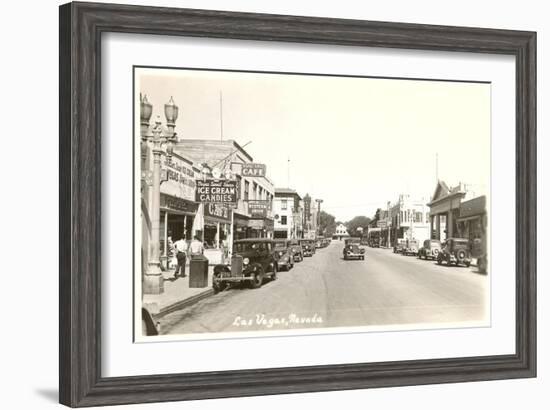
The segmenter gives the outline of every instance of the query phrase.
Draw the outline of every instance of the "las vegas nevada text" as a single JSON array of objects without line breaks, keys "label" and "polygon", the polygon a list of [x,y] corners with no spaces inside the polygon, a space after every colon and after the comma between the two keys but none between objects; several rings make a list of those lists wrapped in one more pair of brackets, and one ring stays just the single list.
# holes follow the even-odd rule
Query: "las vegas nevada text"
[{"label": "las vegas nevada text", "polygon": [[152,341],[170,337],[185,339],[408,329],[490,326],[490,205],[491,91],[490,83],[273,73],[134,67],[135,132],[134,137],[135,341]]}]

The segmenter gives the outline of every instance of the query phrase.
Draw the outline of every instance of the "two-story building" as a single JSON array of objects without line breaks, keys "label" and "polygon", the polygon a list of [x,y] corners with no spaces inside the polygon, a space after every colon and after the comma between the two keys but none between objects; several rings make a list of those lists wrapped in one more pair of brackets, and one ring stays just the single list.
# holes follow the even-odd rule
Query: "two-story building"
[{"label": "two-story building", "polygon": [[301,202],[301,197],[295,190],[288,188],[275,188],[273,205],[274,223],[274,237],[292,239],[302,237],[302,230],[303,220]]},{"label": "two-story building", "polygon": [[396,246],[398,239],[418,239],[421,243],[426,239],[430,239],[430,215],[428,206],[425,198],[414,198],[407,194],[400,194],[397,201],[389,207],[389,214],[391,227],[390,234],[390,240],[391,246]]},{"label": "two-story building", "polygon": [[[225,178],[236,179],[238,188],[238,204],[227,213],[222,206],[204,211],[205,241],[215,247],[219,247],[221,243],[227,243],[231,250],[233,240],[255,237],[273,237],[274,226],[272,206],[274,195],[274,185],[267,176],[258,176],[242,175],[243,164],[249,164],[254,163],[252,156],[234,140],[192,139],[183,139],[178,141],[174,151],[191,157],[196,165],[209,172],[215,172],[220,174]],[[218,224],[222,224],[221,229]]]}]

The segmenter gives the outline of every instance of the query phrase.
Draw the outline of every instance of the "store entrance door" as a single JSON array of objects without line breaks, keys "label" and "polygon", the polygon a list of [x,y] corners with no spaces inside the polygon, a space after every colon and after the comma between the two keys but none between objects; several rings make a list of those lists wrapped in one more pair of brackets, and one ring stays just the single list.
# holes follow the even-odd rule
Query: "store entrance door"
[{"label": "store entrance door", "polygon": [[[185,215],[176,215],[170,214],[168,217],[168,233],[167,235],[171,237],[174,242],[182,238],[185,234]],[[188,239],[190,238],[185,238]]]}]

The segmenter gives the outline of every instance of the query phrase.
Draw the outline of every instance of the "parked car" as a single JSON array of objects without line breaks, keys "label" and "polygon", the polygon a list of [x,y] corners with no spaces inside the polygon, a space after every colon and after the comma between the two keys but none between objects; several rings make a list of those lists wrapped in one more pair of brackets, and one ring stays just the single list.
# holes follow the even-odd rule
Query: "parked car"
[{"label": "parked car", "polygon": [[360,247],[357,243],[352,243],[345,245],[343,251],[343,256],[344,260],[355,259],[359,259],[364,260],[365,256],[365,249]]},{"label": "parked car", "polygon": [[223,264],[219,264],[214,267],[213,278],[213,288],[216,293],[223,290],[232,283],[247,283],[253,289],[261,287],[266,277],[274,281],[277,277],[278,266],[275,254],[275,244],[273,240],[261,238],[262,239],[246,239],[235,241],[233,248],[233,254],[229,265]]},{"label": "parked car", "polygon": [[303,255],[306,256],[312,256],[314,255],[316,251],[315,244],[314,240],[310,239],[301,239],[300,242],[301,245],[303,250]]},{"label": "parked car", "polygon": [[419,247],[419,241],[415,239],[408,239],[406,242],[402,252],[403,255],[414,255],[414,256],[418,255]]},{"label": "parked car", "polygon": [[441,242],[438,240],[428,240],[423,241],[423,245],[418,252],[418,256],[421,260],[422,258],[426,259],[431,259],[435,260],[440,252],[441,250]]},{"label": "parked car", "polygon": [[275,256],[277,261],[277,265],[279,269],[283,269],[288,270],[292,269],[294,265],[294,261],[292,248],[288,240],[284,239],[274,239],[275,249]]},{"label": "parked car", "polygon": [[397,243],[396,244],[393,248],[393,252],[396,253],[402,253],[406,245],[406,239],[399,238],[401,239],[397,239]]},{"label": "parked car", "polygon": [[442,249],[439,253],[437,257],[437,263],[440,264],[445,261],[449,265],[454,262],[458,267],[459,264],[463,264],[469,267],[471,262],[470,244],[468,239],[456,238],[450,238],[446,240]]},{"label": "parked car", "polygon": [[289,244],[293,253],[293,256],[294,262],[299,262],[303,261],[304,258],[302,246],[300,243],[300,241],[296,239],[289,240]]}]

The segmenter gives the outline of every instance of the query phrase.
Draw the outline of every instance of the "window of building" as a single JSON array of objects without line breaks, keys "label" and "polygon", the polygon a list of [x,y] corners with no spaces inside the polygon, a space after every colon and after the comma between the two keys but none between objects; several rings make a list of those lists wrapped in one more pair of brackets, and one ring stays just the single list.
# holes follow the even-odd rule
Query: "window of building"
[{"label": "window of building", "polygon": [[285,199],[284,198],[281,202],[281,210],[287,210],[288,205],[288,201]]},{"label": "window of building", "polygon": [[282,216],[281,217],[281,225],[286,225],[287,223],[287,217],[288,216],[284,215]]},{"label": "window of building", "polygon": [[252,195],[254,196],[251,198],[255,200],[258,199],[257,192],[258,194],[258,185],[255,183],[253,183],[253,191]]},{"label": "window of building", "polygon": [[250,185],[249,181],[245,181],[244,188],[244,200],[249,200],[249,191]]},{"label": "window of building", "polygon": [[423,213],[421,212],[415,212],[415,222],[420,223],[424,222],[423,221]]}]

